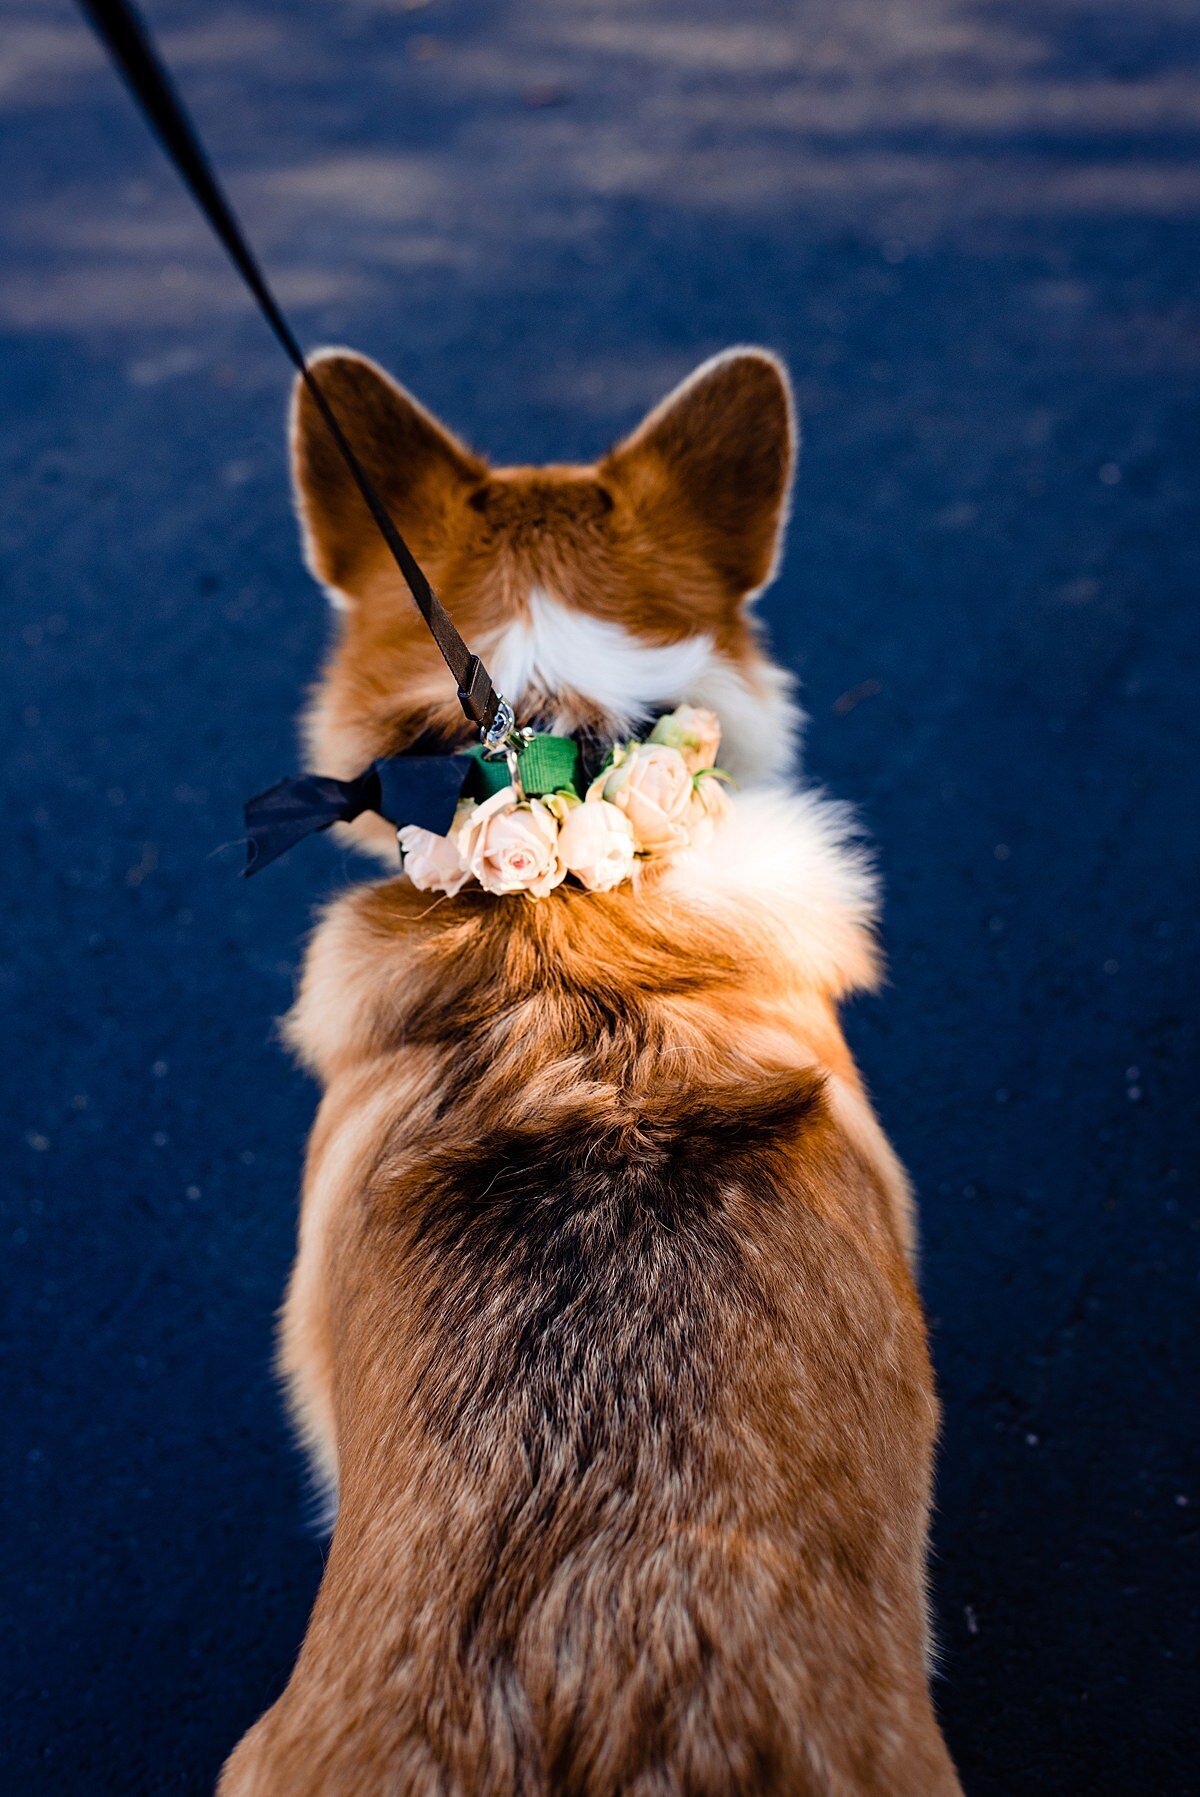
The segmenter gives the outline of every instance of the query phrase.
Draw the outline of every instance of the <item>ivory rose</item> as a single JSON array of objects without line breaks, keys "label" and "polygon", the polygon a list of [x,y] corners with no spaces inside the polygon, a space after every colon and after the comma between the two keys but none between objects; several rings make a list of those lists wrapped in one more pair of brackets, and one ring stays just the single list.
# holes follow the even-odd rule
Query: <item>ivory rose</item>
[{"label": "ivory rose", "polygon": [[721,738],[720,723],[715,713],[707,709],[684,704],[658,719],[650,733],[649,742],[674,747],[681,753],[689,771],[694,774],[715,765]]},{"label": "ivory rose", "polygon": [[457,809],[451,834],[443,836],[417,826],[405,826],[398,831],[400,844],[404,852],[404,869],[413,884],[420,890],[435,890],[454,896],[471,875],[461,855],[457,840],[457,832],[475,807],[473,801],[464,801]]},{"label": "ivory rose", "polygon": [[620,809],[628,819],[638,851],[653,854],[685,844],[689,839],[686,821],[692,796],[692,778],[682,754],[674,747],[652,743],[631,746],[609,771],[594,782],[587,797],[600,796]]},{"label": "ivory rose", "polygon": [[715,829],[725,821],[733,808],[723,780],[711,774],[701,774],[694,779],[688,815],[688,823],[691,842],[697,846],[704,846],[711,840]]},{"label": "ivory rose", "polygon": [[474,809],[457,832],[458,849],[468,869],[484,889],[497,895],[525,891],[535,898],[545,896],[565,878],[566,869],[558,853],[559,826],[550,809],[537,798],[521,804],[511,785],[496,793]]},{"label": "ivory rose", "polygon": [[614,804],[595,798],[572,807],[565,818],[559,837],[559,854],[567,870],[575,875],[587,889],[598,892],[610,890],[629,876],[635,862],[635,844],[629,817]]}]

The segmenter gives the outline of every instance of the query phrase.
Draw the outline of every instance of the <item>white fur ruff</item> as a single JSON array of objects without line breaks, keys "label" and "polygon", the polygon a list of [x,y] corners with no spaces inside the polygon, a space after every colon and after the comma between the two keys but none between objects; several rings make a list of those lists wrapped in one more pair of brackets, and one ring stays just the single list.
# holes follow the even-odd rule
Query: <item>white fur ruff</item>
[{"label": "white fur ruff", "polygon": [[[717,652],[711,636],[703,633],[666,646],[648,643],[620,625],[563,605],[536,587],[529,597],[526,615],[490,640],[484,655],[496,687],[518,707],[528,691],[572,694],[608,714],[618,736],[646,712],[667,711],[684,702],[713,709],[722,725],[721,766],[742,783],[786,776],[794,761],[802,715],[794,701],[792,676],[764,661],[750,674]],[[579,722],[566,699],[551,721],[558,734],[571,734]]]}]

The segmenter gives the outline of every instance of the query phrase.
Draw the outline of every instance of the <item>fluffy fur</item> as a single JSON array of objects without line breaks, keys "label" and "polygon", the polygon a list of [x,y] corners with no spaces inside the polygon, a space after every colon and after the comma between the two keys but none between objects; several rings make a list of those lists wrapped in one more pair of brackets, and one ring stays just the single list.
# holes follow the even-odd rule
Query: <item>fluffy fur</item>
[{"label": "fluffy fur", "polygon": [[[764,1793],[946,1797],[960,1790],[930,1707],[924,1562],[937,1412],[912,1264],[908,1183],[876,1122],[837,1024],[836,1001],[877,979],[874,879],[845,810],[817,796],[749,786],[710,845],[643,867],[634,883],[600,895],[562,886],[541,902],[468,891],[435,903],[398,877],[354,889],[330,907],[314,936],[287,1036],[325,1091],[308,1154],[297,1261],[285,1309],[280,1355],[298,1425],[338,1506],[327,1571],[291,1682],[226,1765],[223,1797],[731,1797]],[[719,711],[747,779],[780,772],[795,720],[786,683],[765,656],[747,604],[774,572],[796,444],[787,379],[774,358],[751,349],[709,362],[594,468],[490,470],[371,364],[338,351],[319,362],[319,377],[467,638],[489,647],[510,696],[559,728],[619,729],[640,711],[688,699]],[[292,428],[309,562],[342,599],[342,630],[307,716],[313,763],[340,774],[420,736],[460,733],[453,696],[303,395]],[[384,846],[390,833],[361,824],[362,846]]]},{"label": "fluffy fur", "polygon": [[598,707],[616,731],[630,731],[643,715],[685,701],[717,710],[723,721],[722,766],[739,782],[786,774],[792,767],[801,720],[786,672],[764,665],[749,671],[719,652],[711,634],[701,633],[663,644],[650,643],[614,620],[594,617],[561,603],[535,585],[522,615],[486,642],[486,662],[498,687],[518,706],[530,695],[587,694],[586,707],[558,702],[545,720],[558,733],[569,734]]}]

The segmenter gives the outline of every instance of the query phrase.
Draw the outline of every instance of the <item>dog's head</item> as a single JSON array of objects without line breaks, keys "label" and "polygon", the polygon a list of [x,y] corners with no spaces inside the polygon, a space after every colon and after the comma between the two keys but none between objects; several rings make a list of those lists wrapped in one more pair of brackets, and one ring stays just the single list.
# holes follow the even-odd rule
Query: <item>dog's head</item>
[{"label": "dog's head", "polygon": [[[336,349],[314,358],[314,373],[366,468],[454,621],[524,722],[620,735],[647,717],[686,701],[714,709],[723,725],[722,765],[742,781],[781,773],[791,758],[797,721],[787,678],[764,655],[750,607],[776,568],[797,446],[790,391],[783,365],[762,349],[738,349],[708,361],[652,411],[634,433],[592,466],[490,468],[370,360]],[[450,742],[470,739],[450,678],[306,390],[298,385],[292,424],[295,478],[308,561],[342,615],[339,637],[308,712],[307,731],[313,768],[343,776],[430,733]]]}]

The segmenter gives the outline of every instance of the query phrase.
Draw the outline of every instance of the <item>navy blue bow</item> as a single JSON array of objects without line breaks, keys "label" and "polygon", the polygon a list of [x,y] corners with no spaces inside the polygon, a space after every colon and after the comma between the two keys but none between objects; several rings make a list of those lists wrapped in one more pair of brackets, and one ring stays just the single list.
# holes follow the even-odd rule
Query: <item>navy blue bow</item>
[{"label": "navy blue bow", "polygon": [[257,872],[307,836],[339,822],[350,822],[369,810],[397,825],[415,825],[443,835],[449,831],[465,782],[476,764],[471,754],[427,755],[402,755],[378,759],[350,781],[315,775],[286,779],[246,803],[244,810],[247,844],[246,875]]}]

